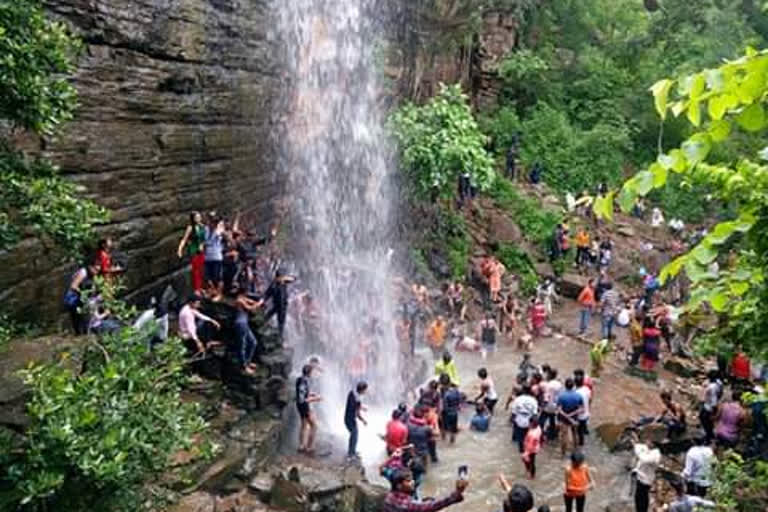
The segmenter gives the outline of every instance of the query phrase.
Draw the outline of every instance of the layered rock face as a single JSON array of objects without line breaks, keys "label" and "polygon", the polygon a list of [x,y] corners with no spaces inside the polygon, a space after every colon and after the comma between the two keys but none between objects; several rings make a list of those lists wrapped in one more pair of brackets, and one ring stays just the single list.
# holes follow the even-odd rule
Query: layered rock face
[{"label": "layered rock face", "polygon": [[[79,92],[80,106],[75,119],[53,140],[23,140],[21,145],[28,151],[41,152],[61,167],[62,173],[84,186],[86,195],[112,211],[111,223],[103,229],[117,240],[119,256],[128,264],[126,283],[131,291],[157,284],[182,267],[175,250],[191,210],[230,212],[237,210],[252,214],[262,227],[273,220],[272,198],[279,194],[272,140],[273,102],[279,96],[280,78],[277,45],[270,36],[270,0],[45,0],[51,14],[68,22],[80,33],[86,44],[73,82]],[[73,267],[63,263],[55,249],[43,247],[38,241],[28,240],[11,253],[0,253],[0,303],[4,308],[47,322],[61,314],[60,300]]]}]

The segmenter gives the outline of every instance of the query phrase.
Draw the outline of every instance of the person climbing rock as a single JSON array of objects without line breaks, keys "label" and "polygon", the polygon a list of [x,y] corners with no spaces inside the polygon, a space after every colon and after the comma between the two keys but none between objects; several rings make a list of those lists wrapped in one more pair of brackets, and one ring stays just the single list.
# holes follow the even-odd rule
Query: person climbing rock
[{"label": "person climbing rock", "polygon": [[194,212],[190,214],[190,221],[180,242],[177,251],[177,255],[181,259],[185,253],[190,258],[192,287],[195,293],[201,293],[203,288],[204,280],[205,245],[206,231],[202,216],[199,212]]},{"label": "person climbing rock", "polygon": [[281,338],[283,337],[284,329],[287,316],[287,311],[289,299],[288,284],[292,283],[295,279],[287,274],[285,270],[281,268],[276,271],[275,277],[265,293],[264,300],[271,300],[271,307],[264,317],[264,323],[268,322],[272,316],[277,315],[279,332]]}]

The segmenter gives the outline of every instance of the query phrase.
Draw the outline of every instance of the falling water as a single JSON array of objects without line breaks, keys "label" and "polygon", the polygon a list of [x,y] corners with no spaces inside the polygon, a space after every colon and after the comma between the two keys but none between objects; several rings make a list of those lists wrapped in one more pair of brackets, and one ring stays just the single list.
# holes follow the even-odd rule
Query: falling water
[{"label": "falling water", "polygon": [[321,316],[315,327],[289,326],[288,341],[296,348],[295,367],[300,367],[311,354],[321,354],[323,373],[316,381],[324,401],[317,406],[325,428],[344,435],[343,414],[346,395],[357,380],[363,377],[369,382],[369,427],[361,432],[360,451],[365,455],[382,449],[381,442],[371,442],[375,433],[384,431],[381,424],[397,399],[401,390],[397,344],[393,330],[395,313],[390,266],[393,199],[395,191],[391,183],[389,145],[382,128],[382,115],[377,106],[378,90],[374,56],[381,33],[375,17],[376,0],[280,0],[278,30],[285,45],[288,74],[284,90],[287,119],[281,142],[284,168],[289,176],[292,218],[299,248],[294,255],[298,261],[302,285],[311,292]]}]

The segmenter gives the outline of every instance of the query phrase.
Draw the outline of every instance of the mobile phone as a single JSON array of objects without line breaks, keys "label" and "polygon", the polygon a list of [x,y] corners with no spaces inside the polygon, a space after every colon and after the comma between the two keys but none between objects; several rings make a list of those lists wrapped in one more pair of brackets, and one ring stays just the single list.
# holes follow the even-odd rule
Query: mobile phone
[{"label": "mobile phone", "polygon": [[469,471],[469,467],[466,465],[460,465],[458,468],[458,475],[459,479],[464,480],[468,479]]}]

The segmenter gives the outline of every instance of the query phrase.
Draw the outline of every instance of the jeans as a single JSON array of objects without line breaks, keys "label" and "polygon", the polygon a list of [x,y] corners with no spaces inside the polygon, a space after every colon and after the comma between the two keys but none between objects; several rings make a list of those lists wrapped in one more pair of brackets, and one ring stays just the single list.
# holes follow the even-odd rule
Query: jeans
[{"label": "jeans", "polygon": [[358,433],[358,428],[356,423],[352,425],[348,424],[345,425],[349,433],[348,453],[346,454],[350,457],[354,457],[357,453]]},{"label": "jeans", "polygon": [[573,508],[573,503],[575,499],[576,502],[576,512],[584,512],[586,495],[576,496],[570,496],[566,494],[564,496],[565,506],[566,512],[572,512]]},{"label": "jeans", "polygon": [[540,422],[544,434],[548,440],[555,440],[558,434],[557,429],[556,417],[556,413],[552,413],[542,412]]},{"label": "jeans", "polygon": [[701,407],[699,414],[699,419],[702,427],[705,432],[707,442],[711,442],[714,438],[714,423],[713,412]]},{"label": "jeans", "polygon": [[607,339],[611,337],[613,325],[615,320],[614,316],[602,315],[602,335],[603,339]]},{"label": "jeans", "polygon": [[578,442],[579,446],[583,446],[585,443],[585,436],[589,434],[588,427],[588,419],[583,420],[579,419],[578,422],[578,426],[577,430],[578,434]]},{"label": "jeans", "polygon": [[587,308],[581,309],[580,322],[580,329],[579,331],[581,335],[586,332],[588,328],[591,315],[591,309]]},{"label": "jeans", "polygon": [[651,486],[645,484],[639,481],[636,481],[635,492],[634,496],[635,508],[635,512],[648,512],[649,504],[649,495]]},{"label": "jeans", "polygon": [[252,361],[257,345],[257,341],[253,333],[249,327],[245,326],[242,330],[240,334],[240,359],[241,365],[246,366]]}]

